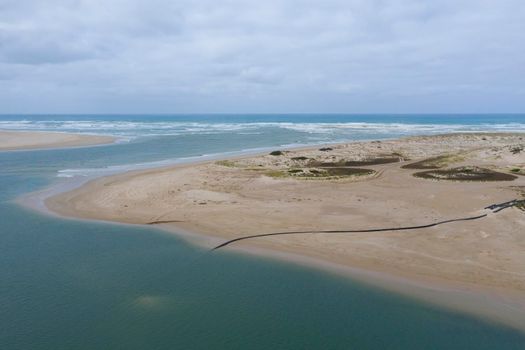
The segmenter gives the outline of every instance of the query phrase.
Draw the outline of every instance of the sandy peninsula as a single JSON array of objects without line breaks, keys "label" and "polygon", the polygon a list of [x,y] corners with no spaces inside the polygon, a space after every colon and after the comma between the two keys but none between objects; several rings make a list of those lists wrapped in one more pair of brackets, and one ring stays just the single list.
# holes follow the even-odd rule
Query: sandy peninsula
[{"label": "sandy peninsula", "polygon": [[76,147],[107,144],[114,142],[115,138],[108,136],[75,134],[69,133],[45,132],[13,131],[0,130],[0,151],[22,150],[33,149],[40,149],[59,148]]},{"label": "sandy peninsula", "polygon": [[[412,137],[395,140],[352,143],[287,151],[279,150],[263,155],[127,173],[94,180],[75,190],[46,199],[46,204],[53,212],[72,217],[161,226],[174,232],[195,232],[209,238],[203,242],[211,248],[230,239],[251,235],[276,232],[307,231],[311,233],[268,236],[237,241],[221,249],[238,249],[287,257],[347,269],[351,275],[368,275],[380,280],[397,282],[396,290],[414,295],[426,290],[424,298],[449,299],[441,302],[525,330],[525,212],[521,204],[497,212],[484,208],[492,204],[525,198],[525,134],[455,134],[448,135]],[[444,220],[486,215],[479,219],[447,223],[429,228],[393,231],[350,233],[321,233],[328,230],[361,230],[425,225]]]}]

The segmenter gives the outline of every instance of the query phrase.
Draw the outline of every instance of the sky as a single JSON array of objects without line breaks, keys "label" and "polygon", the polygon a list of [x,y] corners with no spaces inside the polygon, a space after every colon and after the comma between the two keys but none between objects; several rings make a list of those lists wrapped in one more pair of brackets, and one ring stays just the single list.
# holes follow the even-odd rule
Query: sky
[{"label": "sky", "polygon": [[525,0],[401,0],[393,1],[371,0],[266,0],[262,1],[210,0],[104,0],[0,0],[0,113],[353,113],[470,113],[525,112]]}]

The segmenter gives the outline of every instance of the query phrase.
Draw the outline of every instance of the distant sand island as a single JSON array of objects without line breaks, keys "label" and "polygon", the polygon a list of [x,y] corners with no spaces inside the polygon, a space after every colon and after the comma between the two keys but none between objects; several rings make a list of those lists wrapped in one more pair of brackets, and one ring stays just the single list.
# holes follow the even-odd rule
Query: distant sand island
[{"label": "distant sand island", "polygon": [[114,142],[115,138],[110,136],[88,135],[68,133],[48,132],[12,131],[0,130],[0,151],[38,149],[61,148],[86,146],[95,145],[106,144]]},{"label": "distant sand island", "polygon": [[[175,232],[194,232],[209,237],[201,241],[211,248],[227,240],[250,235],[291,231],[308,231],[312,233],[268,236],[234,242],[223,249],[234,248],[322,265],[345,268],[354,276],[372,276],[375,280],[398,281],[394,290],[415,294],[412,285],[429,291],[418,296],[425,298],[450,299],[442,303],[525,329],[525,214],[522,202],[498,212],[485,208],[492,204],[525,199],[525,134],[475,133],[409,137],[396,140],[359,142],[291,150],[276,150],[268,154],[126,173],[94,180],[75,190],[47,199],[46,205],[52,210],[65,216],[161,226]],[[314,233],[319,231],[356,230],[423,225],[445,220],[483,215],[481,219],[447,223],[434,227],[406,230],[358,233]]]}]

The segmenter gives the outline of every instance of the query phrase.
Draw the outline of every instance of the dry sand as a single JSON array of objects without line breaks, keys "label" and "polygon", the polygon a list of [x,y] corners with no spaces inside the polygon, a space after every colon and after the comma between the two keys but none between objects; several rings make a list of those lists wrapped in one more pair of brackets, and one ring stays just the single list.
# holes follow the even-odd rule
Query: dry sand
[{"label": "dry sand", "polygon": [[[211,238],[200,243],[210,246],[235,237],[279,231],[363,229],[428,224],[436,221],[488,213],[487,218],[407,231],[364,233],[309,234],[256,238],[235,243],[223,249],[238,249],[346,271],[352,276],[369,280],[393,290],[487,317],[525,331],[525,212],[518,208],[508,208],[496,214],[484,209],[487,205],[523,197],[525,192],[525,134],[456,134],[329,146],[332,150],[307,149],[288,151],[280,155],[265,155],[224,161],[132,172],[94,180],[75,190],[47,199],[46,204],[51,210],[66,216],[140,224],[156,222],[172,222],[155,225],[177,232],[186,231],[199,233]],[[414,172],[424,171],[401,167],[425,158],[447,155],[433,162],[444,169],[466,166],[475,166],[515,175],[515,180],[494,182],[435,180],[413,177]],[[401,162],[358,166],[376,171],[372,175],[311,177],[320,174],[327,175],[322,163],[366,162],[373,157],[399,158]]]},{"label": "dry sand", "polygon": [[84,135],[67,133],[45,132],[11,131],[0,130],[0,151],[32,149],[60,148],[71,147],[88,146],[93,145],[106,144],[114,142],[115,138],[108,136]]}]

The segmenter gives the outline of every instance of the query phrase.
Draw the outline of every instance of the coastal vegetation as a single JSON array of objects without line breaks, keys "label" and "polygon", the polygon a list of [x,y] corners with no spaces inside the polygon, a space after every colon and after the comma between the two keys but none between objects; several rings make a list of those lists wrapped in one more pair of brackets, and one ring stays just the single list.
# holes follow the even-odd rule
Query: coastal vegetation
[{"label": "coastal vegetation", "polygon": [[315,160],[311,160],[308,165],[312,167],[343,167],[364,166],[368,166],[386,164],[400,162],[401,159],[398,157],[372,157],[370,158],[366,158],[359,160],[348,160],[342,159],[337,161],[331,162],[324,162]]},{"label": "coastal vegetation", "polygon": [[227,167],[235,167],[236,165],[234,161],[230,160],[219,160],[221,161],[216,161],[215,164]]},{"label": "coastal vegetation", "polygon": [[443,155],[429,158],[402,166],[402,168],[407,169],[420,169],[418,170],[427,169],[438,169],[443,168],[453,163],[456,163],[464,160],[465,158],[458,154],[450,154],[446,155]]},{"label": "coastal vegetation", "polygon": [[267,176],[274,178],[283,178],[288,177],[306,179],[329,179],[333,180],[359,176],[373,175],[377,172],[371,169],[353,168],[329,168],[325,169],[307,168],[293,168],[295,169],[283,170],[270,170],[263,173]]},{"label": "coastal vegetation", "polygon": [[439,180],[468,181],[511,181],[516,179],[517,177],[513,175],[494,171],[489,169],[473,166],[466,166],[449,169],[440,169],[414,173],[414,176],[421,178]]}]

